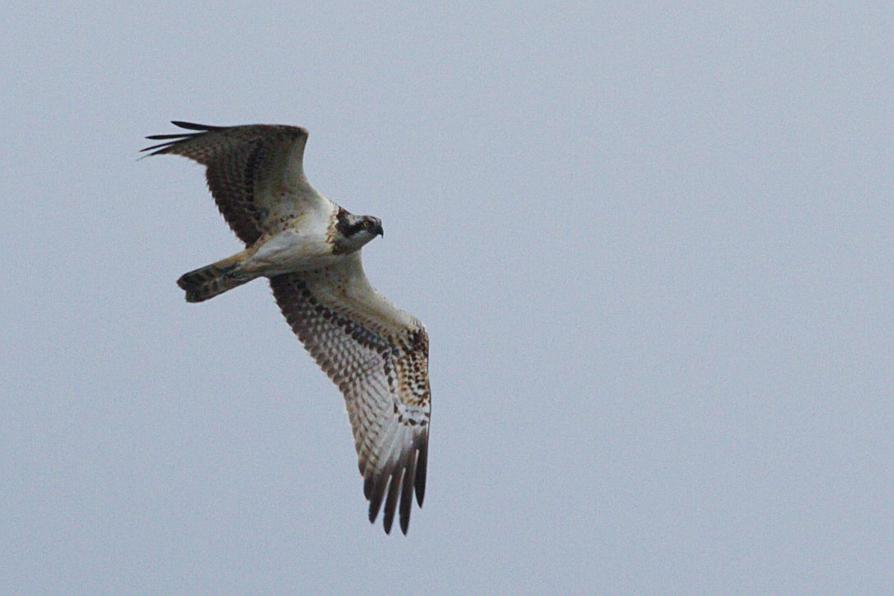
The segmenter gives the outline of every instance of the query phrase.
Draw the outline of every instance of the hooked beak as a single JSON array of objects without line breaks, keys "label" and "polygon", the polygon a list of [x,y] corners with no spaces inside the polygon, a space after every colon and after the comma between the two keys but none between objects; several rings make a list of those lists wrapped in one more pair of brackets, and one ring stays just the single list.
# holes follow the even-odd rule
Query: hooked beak
[{"label": "hooked beak", "polygon": [[384,234],[383,228],[381,223],[379,223],[374,229],[377,235],[382,236],[383,238]]}]

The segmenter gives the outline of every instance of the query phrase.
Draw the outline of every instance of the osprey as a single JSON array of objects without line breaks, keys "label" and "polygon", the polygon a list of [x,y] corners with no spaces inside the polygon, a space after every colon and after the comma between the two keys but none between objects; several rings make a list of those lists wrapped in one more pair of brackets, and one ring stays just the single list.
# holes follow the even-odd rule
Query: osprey
[{"label": "osprey", "polygon": [[210,126],[174,121],[174,125],[194,132],[148,136],[165,142],[142,149],[150,154],[178,154],[206,166],[207,183],[220,211],[246,249],[225,259],[184,274],[177,282],[190,302],[204,301],[259,277],[267,277],[283,315],[311,356],[343,393],[353,432],[371,522],[375,522],[384,500],[384,530],[389,534],[398,504],[401,531],[407,533],[414,491],[420,508],[424,499],[431,403],[428,373],[428,337],[422,322],[391,304],[368,283],[359,253],[364,245],[383,233],[381,221],[373,216],[356,216],[322,196],[308,183],[303,170],[303,154],[308,135],[304,128],[279,125]]}]

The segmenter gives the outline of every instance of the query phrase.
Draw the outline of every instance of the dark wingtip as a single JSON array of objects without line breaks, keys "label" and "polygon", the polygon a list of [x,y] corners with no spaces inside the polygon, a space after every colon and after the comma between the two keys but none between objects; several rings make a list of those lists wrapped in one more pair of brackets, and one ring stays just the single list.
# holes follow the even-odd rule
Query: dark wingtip
[{"label": "dark wingtip", "polygon": [[384,527],[386,534],[390,534],[391,529],[393,522],[398,500],[398,495],[401,482],[402,468],[398,468],[391,474],[384,511]]},{"label": "dark wingtip", "polygon": [[198,137],[205,133],[212,131],[220,130],[224,127],[219,127],[199,124],[182,121],[171,121],[171,123],[179,127],[189,130],[200,131],[193,133],[188,133],[184,132],[171,134],[159,134],[146,136],[145,138],[151,140],[162,140],[164,142],[141,149],[140,152],[144,152],[153,151],[148,155],[155,155],[165,153],[168,149],[181,143]]},{"label": "dark wingtip", "polygon": [[364,495],[369,502],[369,521],[374,524],[380,511],[383,511],[383,528],[386,534],[390,534],[397,513],[402,534],[407,535],[411,515],[414,493],[417,503],[421,508],[424,498],[426,481],[428,433],[416,439],[414,449],[405,452],[399,460],[384,470],[376,471],[373,466],[360,466],[367,469],[364,478]]},{"label": "dark wingtip", "polygon": [[168,147],[173,146],[174,143],[170,142],[166,142],[146,147],[140,150],[140,153],[155,150],[148,155],[153,155],[161,153],[165,151]]},{"label": "dark wingtip", "polygon": [[177,139],[195,136],[197,135],[194,133],[177,133],[175,134],[166,134],[150,135],[144,138],[152,140],[171,139]]},{"label": "dark wingtip", "polygon": [[375,523],[377,517],[381,508],[382,503],[388,478],[387,474],[383,474],[373,479],[373,485],[370,491],[369,502],[369,514],[368,516],[370,523]]},{"label": "dark wingtip", "polygon": [[178,127],[190,130],[203,131],[207,131],[220,130],[225,127],[206,125],[183,121],[171,121],[171,123]]},{"label": "dark wingtip", "polygon": [[187,141],[199,136],[197,133],[181,133],[177,134],[173,134],[151,135],[144,138],[151,140],[163,140],[164,142],[160,143],[141,149],[140,152],[154,151],[149,155],[154,155],[164,153],[167,149],[176,145],[182,142]]},{"label": "dark wingtip", "polygon": [[399,518],[401,530],[405,536],[407,534],[412,506],[413,491],[415,479],[417,452],[413,451],[410,455],[409,460],[405,469],[402,483],[399,510]]},{"label": "dark wingtip", "polygon": [[374,485],[373,475],[371,474],[364,477],[364,497],[369,501]]},{"label": "dark wingtip", "polygon": [[428,443],[426,437],[419,448],[419,453],[416,467],[415,490],[416,499],[419,507],[421,508],[423,504],[426,484],[427,466],[427,459]]}]

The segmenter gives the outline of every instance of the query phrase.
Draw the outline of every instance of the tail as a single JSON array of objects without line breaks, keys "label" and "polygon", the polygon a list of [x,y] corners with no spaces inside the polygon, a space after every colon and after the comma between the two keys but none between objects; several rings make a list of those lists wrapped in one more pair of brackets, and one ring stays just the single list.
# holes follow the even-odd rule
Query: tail
[{"label": "tail", "polygon": [[191,302],[202,302],[252,280],[254,276],[239,274],[238,269],[244,257],[243,252],[234,256],[184,274],[177,281],[178,286],[186,291],[186,301]]}]

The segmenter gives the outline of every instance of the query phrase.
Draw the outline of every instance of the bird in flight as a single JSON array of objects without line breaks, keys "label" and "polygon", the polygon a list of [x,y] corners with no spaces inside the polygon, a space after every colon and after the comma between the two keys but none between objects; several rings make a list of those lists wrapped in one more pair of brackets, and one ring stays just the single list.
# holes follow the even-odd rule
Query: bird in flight
[{"label": "bird in flight", "polygon": [[175,121],[175,125],[190,132],[148,136],[164,142],[142,149],[150,155],[169,154],[184,156],[205,166],[208,186],[222,215],[246,248],[232,256],[184,274],[178,281],[189,302],[202,302],[262,276],[268,278],[276,300],[286,320],[315,361],[343,393],[353,432],[370,520],[374,524],[384,502],[384,530],[389,534],[397,510],[402,533],[407,533],[414,493],[420,508],[424,499],[431,404],[428,371],[428,336],[420,320],[394,306],[370,285],[362,267],[361,248],[384,231],[377,217],[355,215],[324,197],[309,184],[303,171],[303,155],[308,135],[305,128],[281,125],[211,126]]}]

